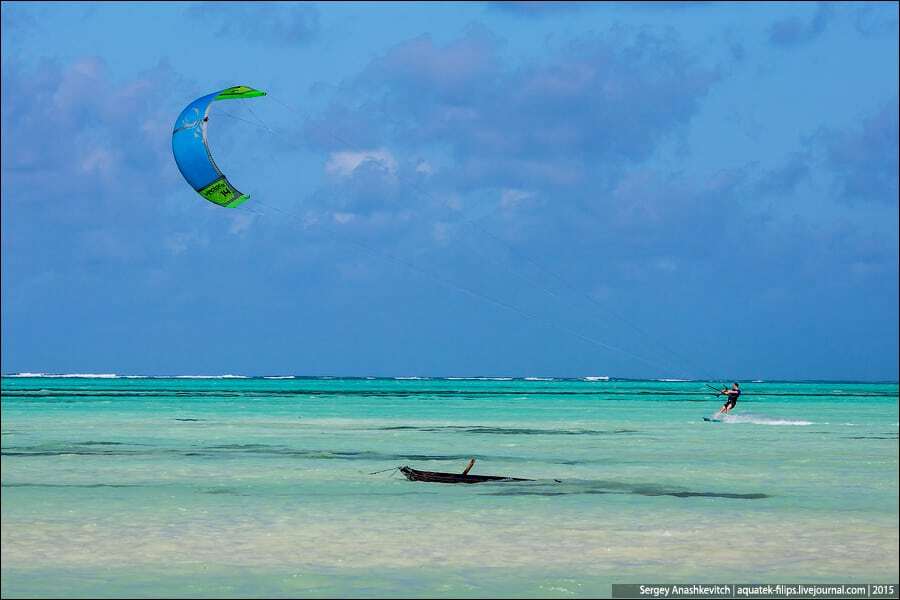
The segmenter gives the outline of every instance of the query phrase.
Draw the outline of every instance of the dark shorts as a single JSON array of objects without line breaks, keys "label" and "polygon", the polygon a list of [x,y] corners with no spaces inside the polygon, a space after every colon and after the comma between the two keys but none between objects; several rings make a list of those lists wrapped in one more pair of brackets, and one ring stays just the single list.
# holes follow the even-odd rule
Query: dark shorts
[{"label": "dark shorts", "polygon": [[724,407],[728,409],[729,409],[733,408],[736,404],[737,400],[737,398],[730,398],[725,402]]}]

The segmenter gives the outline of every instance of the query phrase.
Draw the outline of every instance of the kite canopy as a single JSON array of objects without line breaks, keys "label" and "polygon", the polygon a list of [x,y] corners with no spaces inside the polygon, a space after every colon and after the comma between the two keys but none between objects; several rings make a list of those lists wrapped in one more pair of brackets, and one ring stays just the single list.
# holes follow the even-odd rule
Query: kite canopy
[{"label": "kite canopy", "polygon": [[235,86],[199,98],[190,103],[181,113],[175,123],[172,140],[172,147],[175,160],[181,173],[190,185],[204,198],[223,207],[234,208],[249,199],[249,195],[240,193],[226,178],[213,161],[207,143],[207,125],[211,103],[218,100],[245,99],[267,95],[265,92],[245,86]]}]

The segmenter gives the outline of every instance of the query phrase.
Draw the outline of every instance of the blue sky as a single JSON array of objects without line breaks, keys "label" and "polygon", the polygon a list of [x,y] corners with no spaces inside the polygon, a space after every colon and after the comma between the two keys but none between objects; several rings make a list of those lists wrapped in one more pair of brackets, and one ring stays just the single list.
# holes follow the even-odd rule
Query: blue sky
[{"label": "blue sky", "polygon": [[[897,380],[898,369],[898,3],[250,3],[2,3],[2,371],[334,375],[517,375]],[[252,200],[236,210],[221,209],[197,196],[179,175],[170,152],[172,125],[181,108],[200,95],[239,83],[265,89],[269,97],[214,105],[209,127],[210,147],[222,171]]]}]

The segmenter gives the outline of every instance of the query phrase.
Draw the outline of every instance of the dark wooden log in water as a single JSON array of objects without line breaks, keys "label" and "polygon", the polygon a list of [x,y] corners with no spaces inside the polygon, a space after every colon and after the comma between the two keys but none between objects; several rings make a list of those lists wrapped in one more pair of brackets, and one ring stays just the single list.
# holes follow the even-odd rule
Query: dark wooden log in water
[{"label": "dark wooden log in water", "polygon": [[493,481],[497,482],[510,481],[534,481],[529,479],[499,476],[476,475],[423,471],[413,469],[407,466],[399,467],[400,472],[410,481],[434,482],[439,483],[477,483]]}]

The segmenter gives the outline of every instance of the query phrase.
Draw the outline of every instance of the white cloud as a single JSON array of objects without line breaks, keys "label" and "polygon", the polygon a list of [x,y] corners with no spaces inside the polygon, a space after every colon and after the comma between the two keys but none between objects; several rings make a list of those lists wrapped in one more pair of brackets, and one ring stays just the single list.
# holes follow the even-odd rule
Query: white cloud
[{"label": "white cloud", "polygon": [[505,209],[517,208],[523,201],[531,198],[536,195],[532,192],[524,190],[507,188],[501,191],[501,206]]},{"label": "white cloud", "polygon": [[256,215],[240,213],[242,214],[233,215],[231,224],[229,227],[229,233],[237,235],[241,235],[247,231],[256,219]]},{"label": "white cloud", "polygon": [[420,160],[416,166],[415,171],[422,174],[429,175],[433,174],[434,170],[432,166],[428,161],[424,160]]},{"label": "white cloud", "polygon": [[184,253],[193,247],[207,247],[209,244],[209,240],[205,235],[194,232],[180,232],[167,236],[164,241],[165,248],[172,254],[176,256]]},{"label": "white cloud", "polygon": [[112,153],[104,149],[98,148],[93,150],[82,158],[81,163],[81,169],[83,173],[90,174],[109,174],[114,167],[115,159]]},{"label": "white cloud", "polygon": [[369,150],[333,152],[325,166],[325,170],[330,174],[345,177],[349,176],[361,165],[367,162],[375,162],[390,174],[395,176],[397,168],[397,162],[392,153],[384,148]]},{"label": "white cloud", "polygon": [[339,224],[345,224],[355,219],[355,215],[351,213],[341,212],[335,212],[332,216],[334,221]]},{"label": "white cloud", "polygon": [[446,243],[451,237],[452,230],[450,224],[443,222],[438,222],[433,225],[432,232],[432,236],[435,241],[442,244]]}]

